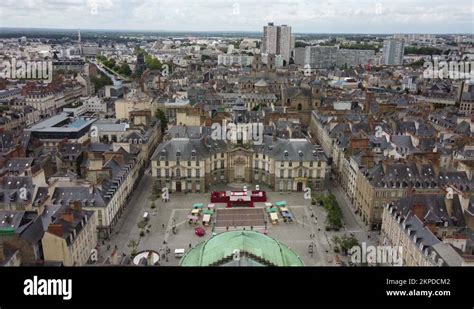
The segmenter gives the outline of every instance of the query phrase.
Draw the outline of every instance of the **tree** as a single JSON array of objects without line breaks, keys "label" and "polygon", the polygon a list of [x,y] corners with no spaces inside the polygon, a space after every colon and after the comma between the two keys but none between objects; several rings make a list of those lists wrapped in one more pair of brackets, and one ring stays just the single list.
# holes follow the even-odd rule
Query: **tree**
[{"label": "tree", "polygon": [[[155,180],[155,181],[152,188],[152,194],[150,195],[150,199],[151,201],[155,201],[161,194],[161,182],[159,180]],[[154,203],[151,204],[154,205]]]},{"label": "tree", "polygon": [[360,246],[359,241],[353,236],[347,237],[349,236],[344,235],[341,237],[335,236],[333,237],[333,241],[336,246],[334,250],[337,251],[339,250],[342,254],[347,254],[353,247]]},{"label": "tree", "polygon": [[424,46],[425,47],[407,46],[404,50],[404,54],[410,54],[429,55],[440,55],[442,52],[442,50],[434,47]]},{"label": "tree", "polygon": [[165,114],[162,110],[158,109],[156,112],[156,118],[160,119],[161,123],[161,131],[164,132],[167,128],[168,124],[168,120]]},{"label": "tree", "polygon": [[121,74],[126,76],[130,76],[132,73],[130,66],[126,63],[122,63],[118,69],[117,72]]},{"label": "tree", "polygon": [[100,74],[101,75],[93,76],[91,78],[91,82],[94,84],[96,92],[103,87],[107,85],[111,85],[113,84],[112,80],[108,77],[104,75]]},{"label": "tree", "polygon": [[158,59],[151,56],[147,54],[145,54],[145,59],[144,57],[146,67],[151,70],[161,70],[162,68],[162,64]]},{"label": "tree", "polygon": [[296,41],[295,44],[295,48],[300,48],[308,46],[309,46],[311,45],[305,42],[300,41]]},{"label": "tree", "polygon": [[137,55],[141,53],[146,54],[147,54],[144,49],[143,49],[139,47],[135,47],[133,53],[133,55]]}]

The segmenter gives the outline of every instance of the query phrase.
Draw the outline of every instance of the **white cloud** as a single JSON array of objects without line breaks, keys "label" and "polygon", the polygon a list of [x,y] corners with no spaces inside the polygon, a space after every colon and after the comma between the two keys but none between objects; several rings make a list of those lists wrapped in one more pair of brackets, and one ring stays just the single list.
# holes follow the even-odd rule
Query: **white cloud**
[{"label": "white cloud", "polygon": [[[295,32],[451,32],[473,33],[473,20],[474,8],[471,0],[456,0],[456,6],[445,0],[329,0],[321,1],[305,0],[118,0],[2,0],[2,18],[0,26],[19,27],[85,28],[163,30],[184,30],[261,31],[263,25],[269,22],[292,25]],[[238,14],[234,11],[238,4]]]}]

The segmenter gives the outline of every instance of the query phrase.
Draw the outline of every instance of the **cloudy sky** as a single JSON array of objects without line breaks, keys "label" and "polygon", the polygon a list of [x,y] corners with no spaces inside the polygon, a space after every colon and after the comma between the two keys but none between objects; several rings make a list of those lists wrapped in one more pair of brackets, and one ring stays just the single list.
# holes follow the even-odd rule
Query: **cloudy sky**
[{"label": "cloudy sky", "polygon": [[110,29],[190,31],[262,31],[262,26],[268,22],[292,25],[294,32],[305,33],[460,33],[474,33],[474,0],[1,0],[0,9],[0,27],[68,28],[77,29]]}]

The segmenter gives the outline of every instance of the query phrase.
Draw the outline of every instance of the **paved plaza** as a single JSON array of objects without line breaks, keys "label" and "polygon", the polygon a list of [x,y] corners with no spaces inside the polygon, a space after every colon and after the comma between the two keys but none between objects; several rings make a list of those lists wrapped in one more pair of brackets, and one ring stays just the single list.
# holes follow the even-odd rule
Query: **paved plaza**
[{"label": "paved plaza", "polygon": [[[180,260],[173,255],[175,249],[188,249],[212,236],[212,225],[204,227],[207,233],[202,237],[195,235],[194,229],[198,226],[202,226],[201,222],[196,225],[188,223],[188,217],[194,203],[203,203],[205,208],[210,202],[210,193],[172,193],[169,202],[165,203],[160,199],[155,201],[156,209],[150,209],[151,203],[149,197],[152,191],[153,178],[146,173],[141,180],[126,209],[115,228],[111,238],[100,243],[99,254],[102,260],[111,254],[112,250],[116,247],[119,254],[131,255],[132,251],[139,252],[143,250],[154,250],[163,254],[159,264],[163,266],[177,266]],[[343,210],[346,226],[338,232],[330,231],[325,231],[326,212],[322,206],[311,205],[311,201],[304,198],[303,192],[277,192],[267,191],[268,201],[274,204],[278,201],[285,200],[288,208],[294,217],[294,222],[285,222],[281,221],[277,224],[271,224],[267,218],[267,229],[268,235],[288,246],[298,254],[307,266],[335,266],[335,255],[331,239],[336,235],[341,235],[353,233],[359,241],[370,241],[364,228],[357,218],[353,217],[346,200],[337,192],[336,196]],[[213,190],[239,190],[238,186],[221,185]],[[142,221],[145,212],[149,212],[149,220],[145,227],[139,226]],[[255,207],[265,208],[265,203],[255,203]],[[216,204],[217,209],[225,208],[226,204]],[[314,253],[309,253],[308,247],[312,244]],[[170,254],[164,255],[168,247]],[[144,236],[139,235],[143,230]]]}]

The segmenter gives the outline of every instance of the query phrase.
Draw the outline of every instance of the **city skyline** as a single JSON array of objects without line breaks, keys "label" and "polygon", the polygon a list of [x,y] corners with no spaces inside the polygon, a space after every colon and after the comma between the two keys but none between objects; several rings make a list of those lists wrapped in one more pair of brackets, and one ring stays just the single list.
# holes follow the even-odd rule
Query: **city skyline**
[{"label": "city skyline", "polygon": [[220,1],[216,0],[200,1],[181,0],[173,1],[168,0],[124,1],[102,0],[68,0],[16,1],[6,0],[0,9],[0,28],[15,27],[61,29],[105,30],[112,29],[130,31],[198,32],[219,31],[248,32],[261,32],[262,23],[273,22],[277,24],[291,24],[294,33],[345,33],[364,34],[377,33],[381,34],[398,33],[474,33],[472,22],[474,10],[471,0],[460,0],[455,7],[443,1],[352,1],[311,1],[303,0],[257,1],[252,0],[236,1]]}]

